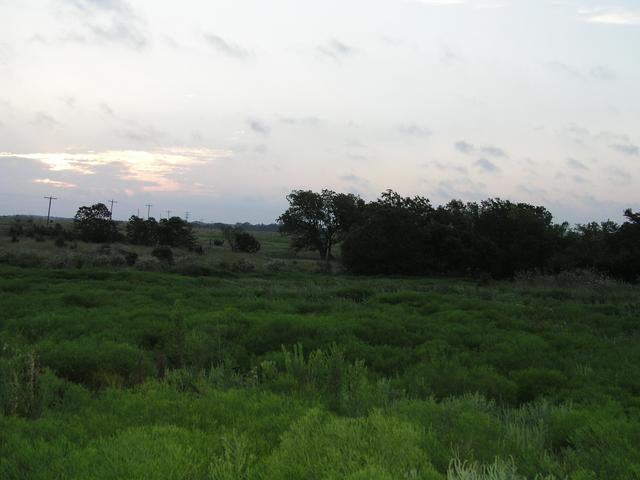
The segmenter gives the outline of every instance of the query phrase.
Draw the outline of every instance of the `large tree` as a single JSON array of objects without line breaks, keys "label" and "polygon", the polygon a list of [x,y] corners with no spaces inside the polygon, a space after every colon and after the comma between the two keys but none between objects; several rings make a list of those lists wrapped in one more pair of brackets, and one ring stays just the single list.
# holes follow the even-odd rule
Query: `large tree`
[{"label": "large tree", "polygon": [[297,250],[309,250],[319,252],[321,259],[326,260],[332,258],[332,247],[344,237],[350,228],[357,220],[364,206],[364,201],[354,194],[344,194],[325,189],[319,193],[308,190],[295,190],[288,195],[289,208],[278,218],[279,230],[281,234],[291,236],[292,247]]},{"label": "large tree", "polygon": [[111,242],[117,240],[119,236],[115,222],[111,220],[111,215],[107,206],[102,203],[98,203],[91,206],[84,206],[79,208],[74,218],[74,226],[80,237],[83,241],[100,243],[105,242]]}]

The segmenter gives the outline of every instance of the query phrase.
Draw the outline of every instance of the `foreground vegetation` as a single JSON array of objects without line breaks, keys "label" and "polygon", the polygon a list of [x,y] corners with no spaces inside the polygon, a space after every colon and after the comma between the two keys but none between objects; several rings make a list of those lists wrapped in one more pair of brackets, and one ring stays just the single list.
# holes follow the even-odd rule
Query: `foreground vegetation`
[{"label": "foreground vegetation", "polygon": [[521,276],[514,282],[388,278],[357,278],[298,272],[235,273],[212,270],[208,276],[187,276],[122,267],[116,270],[89,268],[24,268],[0,265],[0,479],[16,478],[353,479],[517,479],[521,478],[640,479],[640,289],[589,273],[565,274],[553,277]]}]

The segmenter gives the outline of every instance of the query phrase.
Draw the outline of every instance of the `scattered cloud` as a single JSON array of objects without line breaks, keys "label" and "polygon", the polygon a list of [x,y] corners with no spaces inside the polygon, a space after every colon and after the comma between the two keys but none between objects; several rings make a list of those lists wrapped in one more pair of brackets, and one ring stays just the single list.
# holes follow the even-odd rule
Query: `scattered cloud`
[{"label": "scattered cloud", "polygon": [[305,117],[281,117],[280,120],[283,123],[288,125],[297,126],[315,127],[322,123],[320,119],[314,116],[309,116]]},{"label": "scattered cloud", "polygon": [[575,170],[584,170],[582,171],[588,170],[588,167],[582,162],[573,158],[568,158],[566,162],[569,167]]},{"label": "scattered cloud", "polygon": [[575,175],[571,178],[573,179],[575,183],[582,184],[591,184],[591,182],[582,176],[580,175]]},{"label": "scattered cloud", "polygon": [[444,65],[448,66],[452,66],[457,65],[463,63],[463,58],[448,45],[441,45],[439,51],[440,62]]},{"label": "scattered cloud", "polygon": [[270,127],[265,123],[259,120],[255,119],[251,119],[247,122],[251,130],[259,134],[264,135],[269,135],[270,131]]},{"label": "scattered cloud", "polygon": [[627,186],[631,184],[632,178],[631,174],[627,171],[624,170],[617,167],[612,166],[607,169],[607,173],[609,174],[608,179],[614,184],[618,186]]},{"label": "scattered cloud", "polygon": [[505,151],[497,147],[491,146],[485,146],[480,149],[481,152],[487,155],[498,158],[507,158],[508,156]]},{"label": "scattered cloud", "polygon": [[640,155],[640,147],[635,144],[627,143],[625,144],[613,144],[609,145],[609,149],[610,148],[617,151],[627,155],[636,156]]},{"label": "scattered cloud", "polygon": [[253,58],[254,54],[248,50],[235,44],[229,42],[216,34],[208,33],[204,34],[204,38],[207,43],[217,51],[229,57],[243,60]]},{"label": "scattered cloud", "polygon": [[478,167],[482,170],[487,173],[497,173],[499,170],[497,166],[489,160],[485,158],[480,158],[473,164]]},{"label": "scattered cloud", "polygon": [[556,73],[581,80],[591,80],[610,81],[616,79],[616,74],[609,67],[602,65],[595,65],[587,68],[583,68],[557,61],[547,63],[549,69]]},{"label": "scattered cloud", "polygon": [[436,191],[439,197],[445,201],[448,201],[454,198],[463,198],[469,201],[478,200],[487,197],[486,190],[486,185],[482,182],[476,182],[467,177],[460,176],[453,179],[444,180],[439,182]]},{"label": "scattered cloud", "polygon": [[348,174],[341,176],[340,179],[346,182],[356,184],[363,187],[367,187],[367,189],[370,185],[370,182],[366,179],[362,177],[358,176],[354,174]]},{"label": "scattered cloud", "polygon": [[460,152],[466,154],[471,154],[475,151],[475,147],[471,144],[467,142],[463,141],[458,141],[454,143],[454,148]]},{"label": "scattered cloud", "polygon": [[104,114],[110,116],[115,116],[114,110],[111,107],[111,106],[104,102],[101,102],[99,105],[100,111]]},{"label": "scattered cloud", "polygon": [[354,56],[360,51],[355,48],[339,40],[334,38],[326,44],[317,47],[317,51],[321,54],[339,63],[343,60]]},{"label": "scattered cloud", "polygon": [[[71,32],[62,39],[64,42],[87,43],[119,43],[137,49],[141,49],[147,46],[149,42],[147,34],[142,27],[143,22],[126,1],[122,0],[67,0],[67,4],[71,6],[73,11],[81,20],[80,29]],[[48,42],[43,37],[41,41]]]},{"label": "scattered cloud", "polygon": [[467,174],[467,168],[462,165],[455,164],[442,162],[436,160],[422,164],[422,166],[427,168],[434,167],[442,171],[453,171],[458,173],[462,173]]},{"label": "scattered cloud", "polygon": [[150,125],[142,126],[133,125],[120,132],[123,137],[136,142],[148,144],[156,144],[167,137],[165,133],[156,129],[156,128]]},{"label": "scattered cloud", "polygon": [[589,69],[588,75],[594,79],[603,80],[614,80],[616,77],[615,73],[606,66],[598,65]]},{"label": "scattered cloud", "polygon": [[70,109],[75,109],[77,105],[77,99],[74,97],[70,95],[64,95],[59,98],[59,99],[62,103]]},{"label": "scattered cloud", "polygon": [[[189,191],[191,185],[182,185],[176,178],[187,169],[200,165],[206,165],[213,161],[230,157],[233,152],[224,150],[202,149],[189,149],[174,147],[152,151],[132,150],[112,150],[100,152],[27,153],[0,152],[0,159],[14,158],[33,160],[40,162],[51,172],[65,172],[81,176],[102,176],[106,168],[121,181],[133,181],[146,191]],[[41,178],[39,183],[51,184],[56,181],[46,178]],[[83,180],[76,183],[87,183]]]},{"label": "scattered cloud", "polygon": [[486,145],[481,147],[477,147],[469,142],[463,141],[458,141],[454,143],[454,148],[460,152],[466,155],[470,155],[478,153],[496,158],[508,158],[508,154],[502,149],[498,147],[490,145]]},{"label": "scattered cloud", "polygon": [[62,181],[53,180],[48,178],[43,178],[41,179],[34,179],[33,181],[34,183],[43,184],[56,188],[73,188],[78,186],[75,184]]},{"label": "scattered cloud", "polygon": [[32,123],[37,126],[42,127],[47,129],[51,129],[56,127],[61,124],[52,116],[43,112],[39,112],[35,115]]},{"label": "scattered cloud", "polygon": [[580,8],[578,12],[585,22],[618,25],[640,25],[640,9],[629,9],[618,7],[597,7],[593,8]]},{"label": "scattered cloud", "polygon": [[434,133],[429,129],[413,123],[408,123],[406,124],[401,124],[396,128],[398,132],[404,135],[412,136],[417,137],[427,137],[432,135]]}]

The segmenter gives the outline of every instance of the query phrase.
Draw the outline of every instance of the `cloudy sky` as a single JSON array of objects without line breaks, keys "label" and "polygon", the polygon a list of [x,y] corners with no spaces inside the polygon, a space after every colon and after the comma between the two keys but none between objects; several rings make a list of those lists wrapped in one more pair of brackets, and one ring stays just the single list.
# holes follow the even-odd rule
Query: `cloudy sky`
[{"label": "cloudy sky", "polygon": [[619,220],[624,207],[640,208],[640,2],[633,0],[189,0],[168,3],[150,0],[0,0],[0,214],[46,213],[45,194],[58,197],[52,209],[56,215],[72,216],[78,206],[115,199],[114,217],[124,219],[151,204],[155,217],[191,212],[191,220],[271,222],[286,208],[285,196],[291,189],[330,189],[357,193],[370,200],[389,187],[406,195],[422,194],[438,205],[454,197],[469,201],[496,196],[548,206],[558,221]]}]

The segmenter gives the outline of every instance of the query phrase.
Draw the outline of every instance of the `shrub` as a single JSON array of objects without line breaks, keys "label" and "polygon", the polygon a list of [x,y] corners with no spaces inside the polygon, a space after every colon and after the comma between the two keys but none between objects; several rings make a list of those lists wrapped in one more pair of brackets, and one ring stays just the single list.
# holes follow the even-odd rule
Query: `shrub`
[{"label": "shrub", "polygon": [[169,264],[173,264],[174,257],[173,252],[170,247],[166,246],[158,246],[152,250],[151,255],[156,258],[160,261]]},{"label": "shrub", "polygon": [[168,426],[142,426],[125,429],[114,435],[106,436],[81,448],[75,450],[64,460],[65,473],[59,478],[73,478],[146,479],[151,478],[161,480],[188,480],[198,478],[207,478],[207,465],[210,458],[214,457],[215,451],[208,436],[197,430],[193,431],[172,425]]},{"label": "shrub", "polygon": [[38,418],[45,408],[53,406],[64,398],[67,387],[64,381],[58,378],[49,369],[43,369],[37,356],[33,351],[22,351],[18,349],[10,349],[9,356],[6,355],[9,347],[5,346],[5,358],[0,358],[0,411],[7,415],[15,415],[30,418]]},{"label": "shrub", "polygon": [[236,251],[248,253],[257,253],[260,249],[260,243],[254,236],[249,233],[245,232],[239,227],[235,227],[225,226],[222,230],[225,239],[230,246],[232,251]]},{"label": "shrub", "polygon": [[139,256],[136,252],[124,250],[125,249],[120,249],[119,252],[125,260],[125,261],[128,266],[132,266],[135,265],[136,261],[137,261]]},{"label": "shrub", "polygon": [[250,273],[255,271],[255,266],[253,263],[249,262],[243,258],[231,263],[230,267],[229,267],[232,272],[237,273]]},{"label": "shrub", "polygon": [[276,273],[281,271],[285,269],[286,268],[286,264],[284,261],[280,260],[270,260],[265,266],[265,270],[272,273]]},{"label": "shrub", "polygon": [[133,346],[128,344],[109,341],[103,342],[93,339],[84,337],[74,341],[53,342],[49,340],[37,347],[43,364],[49,367],[58,375],[66,379],[93,389],[98,389],[110,386],[125,386],[139,383],[155,374],[155,368],[149,357],[144,352]]},{"label": "shrub", "polygon": [[191,259],[181,259],[176,263],[172,269],[173,272],[183,275],[190,276],[210,276],[213,272],[211,268],[207,266],[198,264]]},{"label": "shrub", "polygon": [[275,479],[302,479],[311,480],[347,478],[365,478],[366,472],[375,472],[377,478],[413,478],[425,480],[438,480],[442,478],[433,468],[420,446],[423,434],[410,424],[391,417],[386,417],[377,411],[361,419],[340,419],[314,409],[284,434],[280,445],[268,461],[266,478]]},{"label": "shrub", "polygon": [[160,262],[157,258],[153,257],[144,257],[135,264],[136,269],[143,271],[154,272],[160,271],[166,268],[167,264],[163,262]]},{"label": "shrub", "polygon": [[259,251],[261,247],[260,243],[254,236],[249,233],[245,232],[240,233],[236,234],[235,243],[237,251],[249,253],[255,253]]}]

